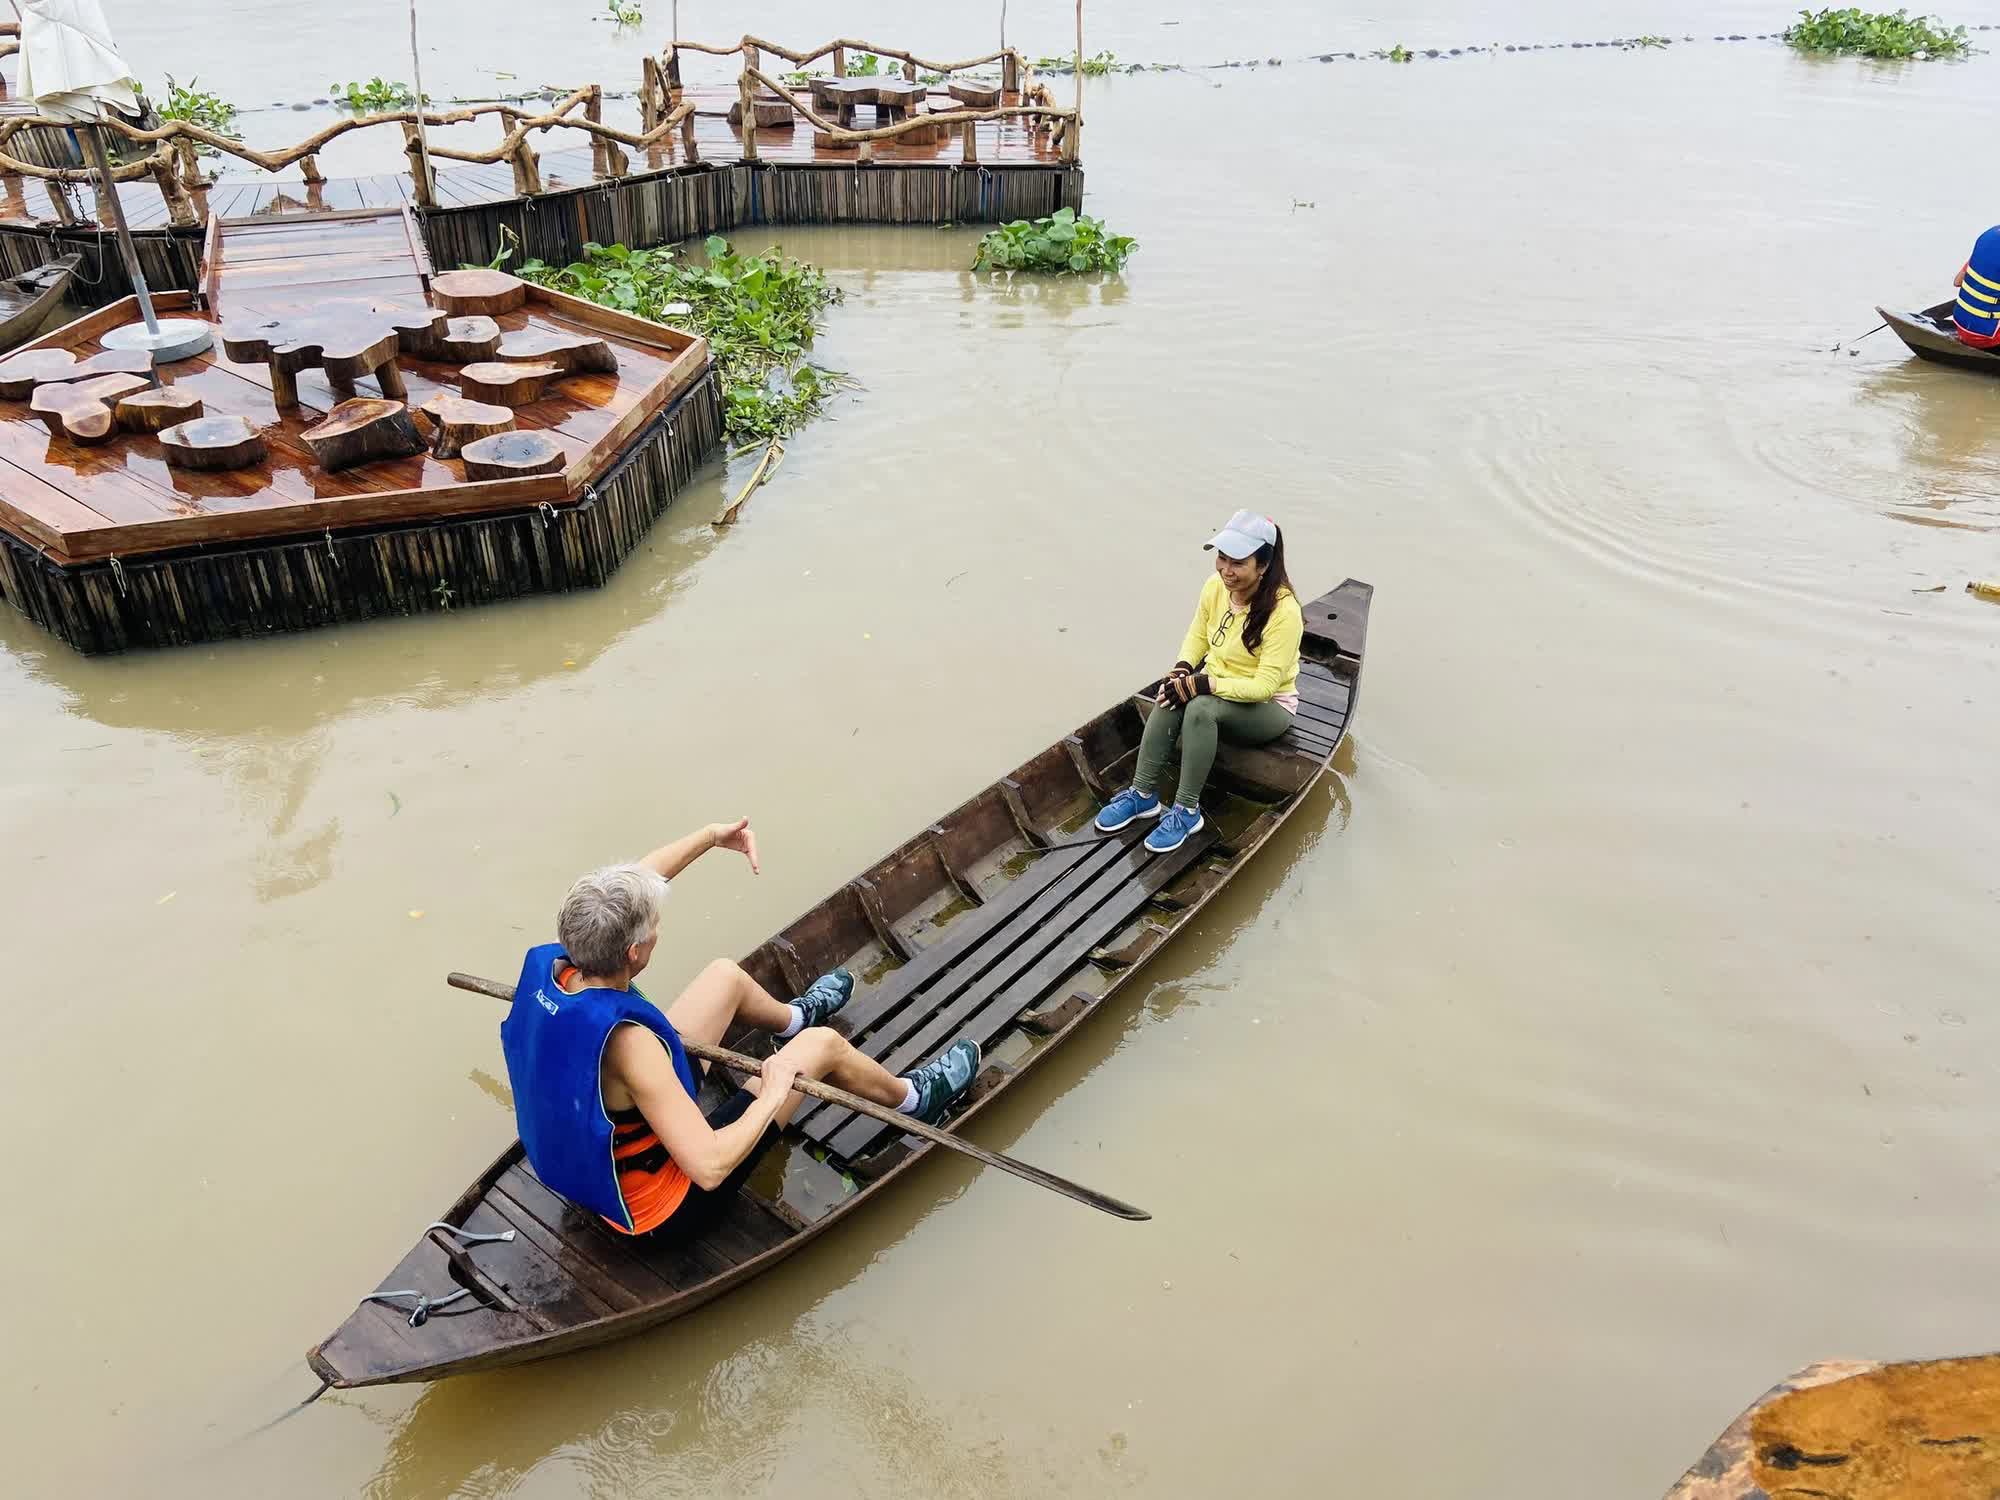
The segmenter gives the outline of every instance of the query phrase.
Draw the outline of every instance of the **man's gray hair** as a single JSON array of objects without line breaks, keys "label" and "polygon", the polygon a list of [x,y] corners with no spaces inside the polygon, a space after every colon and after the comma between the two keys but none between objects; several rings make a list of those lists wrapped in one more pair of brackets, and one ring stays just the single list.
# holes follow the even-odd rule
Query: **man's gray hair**
[{"label": "man's gray hair", "polygon": [[659,920],[660,903],[668,888],[668,881],[653,870],[635,863],[605,867],[577,879],[564,899],[557,920],[557,935],[571,962],[586,975],[614,975],[629,966],[628,949],[645,941]]}]

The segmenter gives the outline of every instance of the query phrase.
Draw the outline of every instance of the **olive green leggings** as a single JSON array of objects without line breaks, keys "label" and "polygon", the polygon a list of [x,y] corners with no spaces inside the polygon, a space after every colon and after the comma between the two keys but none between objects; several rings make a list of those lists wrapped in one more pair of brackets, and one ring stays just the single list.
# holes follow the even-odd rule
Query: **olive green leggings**
[{"label": "olive green leggings", "polygon": [[1203,694],[1184,707],[1155,708],[1147,720],[1138,754],[1133,786],[1143,794],[1153,794],[1178,742],[1181,762],[1179,784],[1174,800],[1181,806],[1195,808],[1217,753],[1218,737],[1239,745],[1260,745],[1276,739],[1293,726],[1293,715],[1275,701],[1245,703]]}]

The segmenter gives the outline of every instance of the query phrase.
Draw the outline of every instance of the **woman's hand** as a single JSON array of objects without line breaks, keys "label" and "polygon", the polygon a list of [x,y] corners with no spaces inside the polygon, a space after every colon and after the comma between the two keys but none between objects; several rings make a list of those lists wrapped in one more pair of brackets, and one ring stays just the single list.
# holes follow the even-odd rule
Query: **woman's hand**
[{"label": "woman's hand", "polygon": [[728,849],[743,854],[749,861],[753,874],[761,873],[755,836],[750,828],[748,818],[744,817],[728,824],[711,824],[708,828],[711,848]]}]

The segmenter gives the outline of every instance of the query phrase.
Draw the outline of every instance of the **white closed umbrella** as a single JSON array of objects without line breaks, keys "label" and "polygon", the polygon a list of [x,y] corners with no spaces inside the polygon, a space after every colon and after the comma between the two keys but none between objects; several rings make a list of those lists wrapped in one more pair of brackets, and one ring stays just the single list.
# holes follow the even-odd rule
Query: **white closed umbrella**
[{"label": "white closed umbrella", "polygon": [[157,363],[191,356],[211,346],[213,334],[205,322],[189,318],[157,319],[102,143],[98,123],[115,115],[138,117],[138,85],[117,49],[97,0],[17,0],[21,21],[18,87],[46,115],[78,123],[103,179],[115,229],[144,320],[143,326],[129,325],[107,331],[100,340],[106,347],[147,349]]}]

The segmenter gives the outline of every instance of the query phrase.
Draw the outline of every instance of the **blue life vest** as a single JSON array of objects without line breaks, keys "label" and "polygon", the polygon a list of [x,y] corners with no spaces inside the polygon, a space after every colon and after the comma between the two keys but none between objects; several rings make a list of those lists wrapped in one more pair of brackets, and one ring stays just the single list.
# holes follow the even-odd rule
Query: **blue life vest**
[{"label": "blue life vest", "polygon": [[570,961],[559,943],[531,948],[523,962],[512,1007],[499,1028],[514,1101],[518,1132],[535,1173],[552,1191],[631,1230],[632,1220],[618,1186],[613,1157],[613,1126],[601,1097],[601,1059],[612,1032],[619,1024],[636,1023],[656,1034],[669,1052],[675,1071],[692,1099],[699,1092],[694,1072],[677,1032],[665,1015],[635,990],[595,988],[567,994],[554,979],[557,968]]},{"label": "blue life vest", "polygon": [[1954,321],[1959,329],[1975,335],[1991,337],[2000,331],[2000,225],[1983,232],[1976,242],[1963,274],[1954,309]]}]

